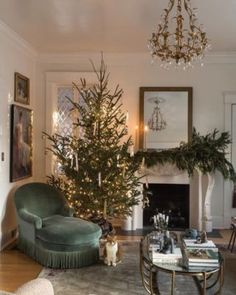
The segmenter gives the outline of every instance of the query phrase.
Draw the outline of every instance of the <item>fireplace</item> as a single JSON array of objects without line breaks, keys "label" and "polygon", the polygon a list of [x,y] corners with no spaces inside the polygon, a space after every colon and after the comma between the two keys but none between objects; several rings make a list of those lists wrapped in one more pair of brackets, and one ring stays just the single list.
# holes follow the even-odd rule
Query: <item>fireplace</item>
[{"label": "fireplace", "polygon": [[180,229],[189,228],[189,184],[181,184],[159,183],[153,183],[149,184],[148,193],[149,203],[148,207],[144,208],[143,213],[143,227],[149,226],[153,224],[151,217],[158,212],[165,213],[169,215],[169,228],[176,229]]}]

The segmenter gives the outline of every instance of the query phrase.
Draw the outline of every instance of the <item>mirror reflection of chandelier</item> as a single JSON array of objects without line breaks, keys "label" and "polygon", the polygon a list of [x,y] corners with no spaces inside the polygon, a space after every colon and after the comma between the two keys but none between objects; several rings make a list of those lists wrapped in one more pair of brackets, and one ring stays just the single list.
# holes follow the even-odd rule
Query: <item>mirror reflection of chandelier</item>
[{"label": "mirror reflection of chandelier", "polygon": [[162,62],[161,66],[168,69],[171,65],[180,66],[184,69],[188,67],[192,67],[195,62],[202,60],[206,52],[211,46],[208,42],[207,36],[202,26],[197,24],[196,9],[191,7],[190,0],[169,0],[168,7],[163,11],[161,19],[156,32],[152,33],[152,37],[149,41],[148,45],[153,59],[158,59]]},{"label": "mirror reflection of chandelier", "polygon": [[162,130],[166,128],[167,124],[163,117],[163,115],[160,108],[160,103],[164,102],[164,99],[159,97],[153,97],[155,98],[150,98],[149,101],[150,102],[155,104],[152,114],[149,120],[148,121],[148,125],[149,129],[154,131],[158,131]]}]

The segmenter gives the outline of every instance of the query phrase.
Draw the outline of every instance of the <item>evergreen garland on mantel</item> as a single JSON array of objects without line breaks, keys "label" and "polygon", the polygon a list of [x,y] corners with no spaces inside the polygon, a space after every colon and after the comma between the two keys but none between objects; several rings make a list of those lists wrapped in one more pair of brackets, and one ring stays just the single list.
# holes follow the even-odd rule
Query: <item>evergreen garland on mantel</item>
[{"label": "evergreen garland on mantel", "polygon": [[229,179],[236,183],[236,173],[231,163],[226,159],[226,149],[231,142],[229,132],[223,132],[220,134],[216,128],[213,132],[203,136],[198,133],[194,127],[192,139],[189,143],[181,143],[179,147],[164,150],[142,151],[138,151],[135,155],[137,162],[142,162],[144,158],[146,167],[151,167],[159,164],[164,165],[166,162],[177,166],[178,169],[187,171],[189,175],[193,174],[194,169],[198,169],[204,174],[216,172],[218,170],[222,174],[225,179]]}]

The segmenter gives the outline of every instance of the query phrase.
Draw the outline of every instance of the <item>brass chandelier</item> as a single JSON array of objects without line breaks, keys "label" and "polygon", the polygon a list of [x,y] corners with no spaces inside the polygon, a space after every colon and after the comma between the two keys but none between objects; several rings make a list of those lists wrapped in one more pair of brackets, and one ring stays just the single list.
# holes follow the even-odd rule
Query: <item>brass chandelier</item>
[{"label": "brass chandelier", "polygon": [[[206,33],[202,28],[202,25],[197,25],[196,9],[191,7],[190,0],[169,0],[168,8],[164,9],[162,16],[156,32],[151,34],[152,36],[148,43],[148,44],[153,60],[160,59],[164,68],[168,68],[172,65],[178,66],[182,66],[183,68],[192,67],[195,62],[201,61],[205,54],[205,53],[210,47]],[[174,13],[174,7],[176,7],[176,11]]]}]

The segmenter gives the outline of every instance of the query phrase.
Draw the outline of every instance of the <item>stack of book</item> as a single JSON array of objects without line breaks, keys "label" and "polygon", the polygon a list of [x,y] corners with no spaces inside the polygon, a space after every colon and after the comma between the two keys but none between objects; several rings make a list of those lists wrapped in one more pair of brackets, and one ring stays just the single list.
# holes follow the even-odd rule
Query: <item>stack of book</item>
[{"label": "stack of book", "polygon": [[219,267],[219,258],[218,249],[215,244],[211,241],[210,240],[205,243],[196,243],[196,240],[183,239],[183,244],[183,261],[184,265],[188,268],[215,268]]},{"label": "stack of book", "polygon": [[154,249],[151,250],[151,258],[154,263],[174,264],[179,264],[182,260],[182,253],[180,248],[174,248],[174,253],[167,254],[161,253]]},{"label": "stack of book", "polygon": [[219,259],[218,252],[216,252],[211,249],[204,250],[200,249],[192,249],[194,250],[186,249],[185,247],[183,255],[183,261],[185,266],[189,268],[215,268],[219,267]]},{"label": "stack of book", "polygon": [[197,243],[196,239],[183,239],[183,246],[188,249],[210,249],[216,252],[218,252],[218,248],[216,246],[213,241],[209,240],[207,242],[203,243]]}]

